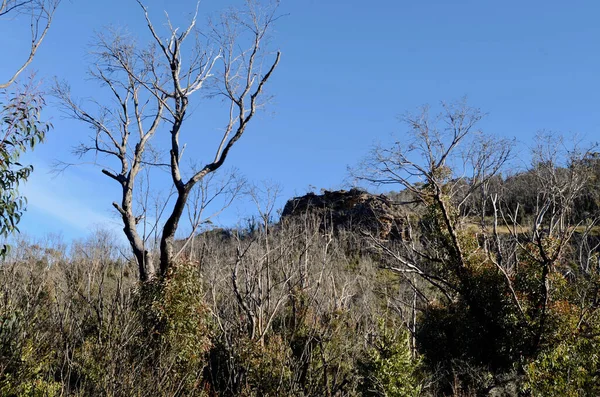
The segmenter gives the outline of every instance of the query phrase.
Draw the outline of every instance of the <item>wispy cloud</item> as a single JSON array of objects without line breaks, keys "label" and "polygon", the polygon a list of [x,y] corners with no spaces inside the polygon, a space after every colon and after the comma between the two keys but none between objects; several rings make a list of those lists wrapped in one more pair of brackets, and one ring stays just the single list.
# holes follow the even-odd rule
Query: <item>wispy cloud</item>
[{"label": "wispy cloud", "polygon": [[117,218],[111,215],[110,200],[107,189],[100,177],[89,180],[85,179],[73,172],[67,171],[57,176],[51,175],[47,167],[36,165],[35,169],[27,183],[21,188],[21,193],[27,197],[29,211],[41,213],[57,222],[54,229],[64,231],[68,234],[80,234],[98,227],[114,230],[119,230],[119,223]]}]

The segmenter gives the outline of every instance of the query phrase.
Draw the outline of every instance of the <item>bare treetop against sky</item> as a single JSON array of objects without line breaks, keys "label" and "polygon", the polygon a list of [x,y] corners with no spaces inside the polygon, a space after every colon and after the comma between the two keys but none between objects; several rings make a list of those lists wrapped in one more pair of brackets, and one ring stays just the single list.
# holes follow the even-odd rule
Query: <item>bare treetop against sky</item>
[{"label": "bare treetop against sky", "polygon": [[[279,10],[283,17],[277,21],[270,43],[272,50],[282,50],[281,63],[265,91],[275,97],[258,117],[229,156],[226,167],[236,167],[252,181],[271,180],[283,185],[283,198],[304,193],[309,185],[327,188],[342,187],[348,165],[355,165],[375,140],[388,142],[391,133],[404,131],[396,116],[421,105],[467,96],[470,104],[490,113],[482,125],[488,132],[516,138],[524,145],[529,145],[534,134],[541,129],[583,134],[594,141],[600,139],[600,26],[597,22],[600,6],[597,1],[506,1],[502,2],[429,0],[419,1],[365,1],[284,0]],[[23,193],[29,198],[29,209],[20,225],[22,231],[40,236],[50,231],[62,231],[67,238],[82,235],[91,225],[109,222],[118,228],[111,202],[118,198],[118,189],[93,166],[71,167],[53,180],[47,173],[54,160],[75,161],[70,149],[89,135],[84,125],[63,118],[55,107],[46,112],[56,127],[28,159],[37,167]],[[109,25],[135,36],[142,45],[150,41],[142,12],[134,0],[108,0],[100,2],[82,1],[63,2],[45,40],[28,71],[38,70],[37,76],[49,84],[54,76],[69,83],[74,97],[106,100],[106,91],[88,79],[89,47],[95,32],[101,32]],[[0,39],[4,53],[0,66],[0,81],[26,58],[30,37],[26,18],[0,22]],[[156,26],[163,26],[165,9],[174,24],[183,26],[195,8],[195,1],[167,1],[149,0],[145,3]],[[210,117],[219,112],[219,102],[205,100],[192,105],[192,123],[203,134],[218,136],[224,126],[222,119]],[[239,1],[203,0],[199,20]],[[190,138],[188,150],[194,150],[194,158],[208,160],[210,148]],[[238,214],[222,217],[221,222],[232,223]]]}]

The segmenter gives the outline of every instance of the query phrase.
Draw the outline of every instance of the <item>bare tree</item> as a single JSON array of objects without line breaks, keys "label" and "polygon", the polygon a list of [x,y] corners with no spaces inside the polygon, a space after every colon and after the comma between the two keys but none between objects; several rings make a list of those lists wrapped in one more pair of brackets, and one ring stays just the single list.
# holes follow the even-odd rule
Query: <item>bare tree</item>
[{"label": "bare tree", "polygon": [[[518,383],[521,375],[512,373],[515,363],[531,362],[545,349],[551,349],[565,336],[553,326],[561,299],[581,311],[577,325],[571,324],[568,332],[578,334],[586,327],[595,312],[597,286],[585,272],[596,259],[598,243],[589,237],[598,219],[577,219],[574,214],[577,201],[592,175],[591,151],[570,144],[559,136],[543,134],[536,137],[531,166],[522,174],[519,182],[526,181],[525,194],[506,192],[512,185],[500,175],[510,157],[512,142],[487,136],[476,129],[481,113],[462,104],[445,106],[441,116],[433,118],[426,111],[405,119],[410,128],[408,139],[393,146],[376,148],[366,162],[360,179],[379,184],[395,184],[404,188],[404,194],[410,196],[402,241],[390,242],[370,236],[371,247],[383,255],[380,266],[397,274],[405,284],[411,285],[425,310],[417,332],[422,354],[443,372],[462,371],[472,372],[475,367],[493,368],[492,387],[501,383],[504,375]],[[472,334],[467,345],[457,340],[455,352],[445,356],[437,354],[451,335]],[[572,282],[579,295],[575,298],[561,294],[561,280]],[[416,302],[398,302],[401,312],[415,312]],[[532,202],[521,215],[522,198]],[[479,202],[481,214],[466,209]],[[430,344],[440,335],[439,344]],[[472,352],[469,346],[478,346]]]},{"label": "bare tree", "polygon": [[427,233],[416,234],[407,221],[408,238],[403,242],[400,250],[395,250],[377,239],[372,239],[376,247],[386,252],[395,264],[387,267],[401,274],[415,273],[447,294],[460,288],[455,281],[431,271],[426,267],[436,263],[445,263],[459,279],[465,269],[466,255],[463,249],[459,233],[465,219],[462,207],[468,202],[469,198],[499,172],[510,156],[512,143],[505,139],[494,139],[477,128],[477,124],[485,115],[478,109],[468,107],[464,101],[444,105],[442,113],[432,117],[427,106],[419,114],[407,114],[402,120],[409,126],[408,140],[395,142],[391,148],[380,146],[376,147],[362,165],[361,172],[354,172],[357,179],[380,185],[399,185],[411,195],[417,208],[429,208],[436,214],[429,221],[431,229],[437,227],[441,233],[433,233],[433,238],[428,237]]},{"label": "bare tree", "polygon": [[209,174],[198,183],[196,187],[192,192],[189,203],[187,207],[187,216],[189,223],[190,231],[184,243],[175,256],[175,260],[186,251],[189,251],[189,260],[194,260],[194,245],[196,236],[201,228],[203,224],[212,224],[213,220],[230,206],[242,191],[246,183],[245,179],[239,176],[237,170],[233,170],[224,177],[218,181],[214,173]]},{"label": "bare tree", "polygon": [[[532,150],[532,166],[527,172],[532,176],[530,189],[535,190],[536,204],[528,220],[522,221],[517,220],[518,208],[510,208],[496,195],[491,198],[493,208],[492,231],[487,238],[489,243],[485,247],[488,252],[488,256],[504,276],[519,312],[525,321],[534,331],[529,353],[534,354],[540,346],[548,321],[548,308],[553,293],[550,280],[551,275],[556,272],[567,273],[572,271],[559,268],[569,255],[568,251],[578,245],[571,241],[578,228],[582,227],[583,232],[580,238],[580,261],[585,263],[585,258],[598,247],[589,247],[588,235],[598,220],[597,216],[590,217],[588,226],[583,229],[583,222],[576,222],[573,215],[576,201],[593,174],[590,166],[585,160],[592,149],[582,149],[579,144],[568,142],[562,135],[547,133],[539,133],[536,137],[536,143]],[[533,262],[541,269],[537,282],[537,295],[536,310],[527,313],[514,290],[512,281],[521,261]],[[502,238],[498,230],[498,224],[505,226],[508,231],[508,238]]]},{"label": "bare tree", "polygon": [[0,0],[0,18],[10,17],[14,15],[21,15],[30,17],[30,35],[31,33],[29,56],[18,66],[16,71],[5,81],[0,83],[0,89],[6,88],[15,82],[19,76],[29,65],[33,60],[38,50],[51,26],[55,12],[61,0]]},{"label": "bare tree", "polygon": [[[101,158],[116,160],[116,167],[103,167],[102,172],[121,186],[122,193],[120,202],[112,203],[122,218],[125,232],[137,261],[141,280],[152,278],[156,273],[154,260],[137,229],[137,225],[143,214],[137,213],[133,198],[138,174],[147,167],[160,167],[168,170],[174,193],[173,201],[165,213],[165,220],[160,237],[158,274],[163,276],[172,264],[176,255],[173,242],[179,223],[193,188],[208,175],[221,167],[235,143],[242,137],[249,123],[266,101],[263,91],[280,61],[280,51],[272,55],[267,51],[268,36],[276,18],[277,2],[263,8],[254,1],[249,0],[242,11],[229,11],[203,29],[197,26],[198,7],[188,26],[182,30],[172,26],[168,19],[168,37],[163,38],[149,17],[148,9],[138,1],[145,16],[152,42],[147,48],[140,48],[128,35],[114,31],[108,35],[99,35],[93,55],[97,58],[91,70],[91,76],[110,89],[116,106],[95,103],[97,110],[93,113],[74,100],[67,84],[57,84],[55,92],[69,115],[91,127],[94,132],[91,142],[82,144],[77,152],[81,155],[92,153]],[[194,128],[186,123],[192,96],[204,91],[208,96],[216,96],[224,100],[228,109],[228,118],[212,159],[194,171],[188,172],[181,166],[185,147],[181,140],[185,127]],[[168,160],[157,163],[147,157],[149,144],[163,127],[167,126],[169,138]]]},{"label": "bare tree", "polygon": [[[258,375],[250,368],[261,360],[268,360],[269,368],[264,377],[274,376],[278,394],[295,395],[346,395],[339,391],[350,387],[357,376],[354,372],[346,379],[343,368],[352,360],[360,357],[368,334],[373,330],[381,311],[376,299],[378,294],[375,280],[374,261],[367,257],[358,257],[347,250],[358,245],[359,238],[350,231],[324,229],[319,215],[307,213],[288,218],[269,229],[265,226],[271,206],[263,203],[274,203],[277,186],[267,185],[251,189],[251,194],[259,200],[258,216],[252,219],[249,228],[231,231],[228,235],[205,233],[197,238],[206,244],[202,268],[214,321],[217,326],[217,336],[226,352],[223,356],[227,362],[228,374],[216,373],[219,382],[227,382],[231,395],[237,395],[247,379]],[[241,346],[246,351],[256,349],[259,353],[249,363],[242,354],[237,354]],[[284,342],[285,348],[275,355],[280,358],[272,362],[274,347],[278,342]],[[258,382],[261,388],[270,381],[258,377]],[[209,363],[210,372],[217,370],[214,363]],[[344,321],[332,320],[344,317]]]}]

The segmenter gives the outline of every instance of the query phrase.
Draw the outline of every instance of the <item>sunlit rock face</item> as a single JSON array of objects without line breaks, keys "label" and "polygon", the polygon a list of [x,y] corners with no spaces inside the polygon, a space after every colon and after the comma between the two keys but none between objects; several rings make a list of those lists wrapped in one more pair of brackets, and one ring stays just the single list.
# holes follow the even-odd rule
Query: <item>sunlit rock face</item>
[{"label": "sunlit rock face", "polygon": [[402,217],[391,199],[385,195],[375,195],[359,189],[350,189],[352,190],[326,191],[319,195],[311,193],[289,200],[283,209],[282,218],[300,216],[308,214],[314,214],[322,217],[322,226],[337,229],[344,228],[366,232],[383,239],[393,239],[402,237]]}]

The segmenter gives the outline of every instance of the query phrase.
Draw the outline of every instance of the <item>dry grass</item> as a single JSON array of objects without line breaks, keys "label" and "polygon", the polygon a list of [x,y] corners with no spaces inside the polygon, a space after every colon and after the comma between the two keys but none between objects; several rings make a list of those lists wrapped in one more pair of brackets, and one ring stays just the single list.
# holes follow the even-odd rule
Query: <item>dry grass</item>
[{"label": "dry grass", "polygon": [[[523,234],[527,233],[531,231],[531,227],[524,225],[509,226],[502,224],[497,225],[497,230],[500,235],[518,234]],[[482,232],[481,225],[473,222],[467,222],[466,225],[466,229],[476,233]],[[486,234],[490,234],[493,232],[493,228],[491,224],[487,224],[483,231]]]}]

